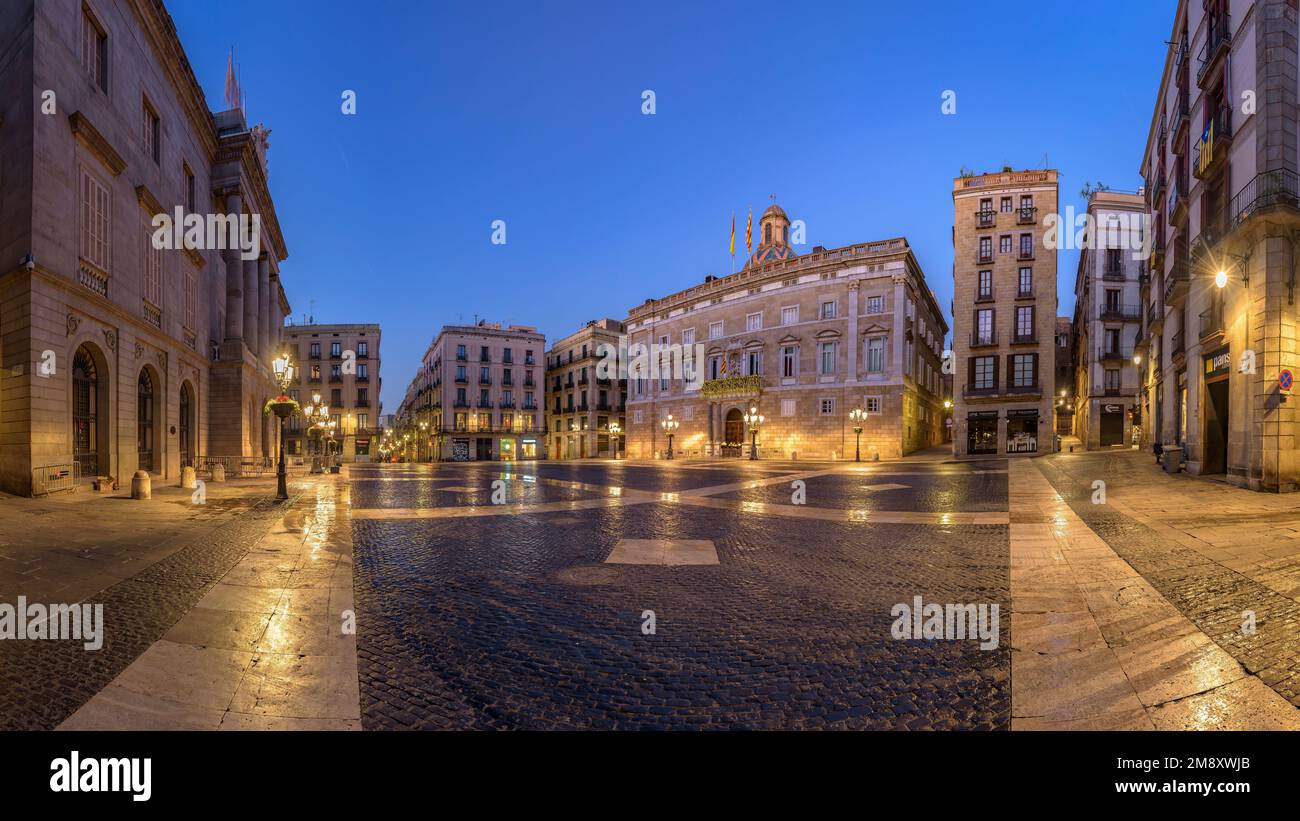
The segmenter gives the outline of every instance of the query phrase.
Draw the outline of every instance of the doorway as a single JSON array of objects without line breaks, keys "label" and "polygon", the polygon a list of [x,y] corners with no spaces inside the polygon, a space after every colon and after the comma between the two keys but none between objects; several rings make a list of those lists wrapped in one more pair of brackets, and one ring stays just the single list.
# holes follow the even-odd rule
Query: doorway
[{"label": "doorway", "polygon": [[485,438],[475,438],[476,454],[475,459],[481,461],[492,460],[492,440]]},{"label": "doorway", "polygon": [[724,445],[739,446],[744,444],[744,425],[742,412],[738,409],[733,408],[727,412],[724,422]]},{"label": "doorway", "polygon": [[1124,413],[1122,408],[1117,409],[1115,405],[1105,405],[1100,416],[1100,446],[1105,447],[1121,445],[1125,442],[1123,436],[1124,426]]},{"label": "doorway", "polygon": [[1206,384],[1205,442],[1202,472],[1206,474],[1226,474],[1229,427],[1229,380],[1224,378]]}]

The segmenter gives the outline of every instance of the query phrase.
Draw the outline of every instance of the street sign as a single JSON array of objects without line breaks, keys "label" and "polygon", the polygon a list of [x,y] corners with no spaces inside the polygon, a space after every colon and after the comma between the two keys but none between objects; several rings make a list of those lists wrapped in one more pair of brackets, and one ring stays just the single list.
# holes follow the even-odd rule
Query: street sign
[{"label": "street sign", "polygon": [[1280,372],[1278,381],[1280,390],[1283,391],[1290,391],[1293,384],[1293,373],[1288,369],[1284,369]]}]

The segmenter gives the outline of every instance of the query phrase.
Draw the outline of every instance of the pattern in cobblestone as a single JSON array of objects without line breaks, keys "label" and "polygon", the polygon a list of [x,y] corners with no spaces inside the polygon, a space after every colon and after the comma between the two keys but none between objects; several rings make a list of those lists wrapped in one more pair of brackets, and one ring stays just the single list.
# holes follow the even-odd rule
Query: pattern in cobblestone
[{"label": "pattern in cobblestone", "polygon": [[[52,729],[104,687],[188,612],[279,518],[287,508],[270,501],[260,502],[225,524],[200,536],[130,579],[113,584],[86,601],[103,605],[103,647],[96,651],[86,651],[81,641],[19,640],[0,641],[0,730]],[[14,590],[4,599],[13,605],[22,590]]]},{"label": "pattern in cobblestone", "polygon": [[[630,507],[454,520],[354,521],[354,568],[363,726],[373,728],[1007,728],[1010,714],[1008,616],[1002,618],[1000,649],[982,652],[974,642],[892,640],[890,607],[918,595],[935,602],[997,602],[1008,615],[1008,530],[1005,526],[917,526],[817,523],[653,503]],[[614,566],[601,564],[619,538],[714,539],[722,565],[709,567]],[[613,483],[599,465],[555,473],[593,483]],[[639,486],[660,491],[674,486],[673,476],[642,470]],[[641,614],[646,609],[656,612],[657,634],[643,636]],[[709,485],[739,478],[710,471]]]},{"label": "pattern in cobblestone", "polygon": [[[1300,604],[1233,570],[1213,561],[1197,551],[1169,539],[1109,506],[1092,504],[1092,488],[1072,478],[1049,459],[1037,460],[1037,464],[1075,513],[1170,602],[1247,669],[1296,706],[1300,706]],[[1256,632],[1248,636],[1243,630],[1243,615],[1247,610],[1256,613]],[[1116,474],[1119,456],[1108,457],[1099,478]],[[1239,519],[1228,524],[1251,525]]]}]

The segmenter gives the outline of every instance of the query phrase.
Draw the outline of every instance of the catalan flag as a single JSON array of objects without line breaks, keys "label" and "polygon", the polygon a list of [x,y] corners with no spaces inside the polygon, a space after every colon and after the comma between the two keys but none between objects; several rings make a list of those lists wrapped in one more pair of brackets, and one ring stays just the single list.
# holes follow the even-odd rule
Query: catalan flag
[{"label": "catalan flag", "polygon": [[1200,151],[1198,159],[1198,172],[1203,173],[1213,160],[1214,140],[1214,121],[1212,120],[1204,131],[1200,141]]},{"label": "catalan flag", "polygon": [[730,253],[734,258],[735,250],[735,222],[734,211],[733,213],[731,222],[730,243]]},{"label": "catalan flag", "polygon": [[752,246],[752,206],[748,213],[746,231],[746,247],[747,253],[751,252]]}]

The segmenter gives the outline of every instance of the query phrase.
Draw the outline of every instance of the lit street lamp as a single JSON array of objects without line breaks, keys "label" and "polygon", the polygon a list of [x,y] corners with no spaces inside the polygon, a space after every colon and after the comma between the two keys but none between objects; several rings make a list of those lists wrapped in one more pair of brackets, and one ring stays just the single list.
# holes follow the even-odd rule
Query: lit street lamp
[{"label": "lit street lamp", "polygon": [[271,408],[279,421],[279,434],[277,474],[277,501],[288,500],[287,487],[287,474],[285,460],[285,445],[284,441],[285,419],[296,411],[296,404],[288,395],[288,386],[292,384],[295,368],[290,359],[286,352],[272,362],[276,380],[280,389],[280,395],[272,403]]},{"label": "lit street lamp", "polygon": [[860,462],[860,439],[867,413],[860,406],[852,410],[849,415],[852,421],[855,434],[855,462]]},{"label": "lit street lamp", "polygon": [[304,413],[308,420],[309,426],[308,430],[309,434],[313,431],[317,433],[319,441],[318,454],[313,460],[312,473],[324,472],[324,463],[320,461],[319,450],[326,450],[326,459],[328,459],[328,453],[325,443],[326,432],[329,427],[329,406],[323,403],[319,393],[313,393],[312,402],[304,409]]},{"label": "lit street lamp", "polygon": [[621,431],[621,426],[615,421],[611,421],[608,425],[608,430],[611,440],[613,454],[613,458],[617,461],[619,455],[618,438]]},{"label": "lit street lamp", "polygon": [[758,413],[757,407],[751,407],[748,413],[743,416],[744,423],[748,426],[751,436],[751,449],[750,460],[757,460],[756,439],[760,425],[765,421],[765,417]]},{"label": "lit street lamp", "polygon": [[660,423],[667,436],[668,442],[668,452],[667,459],[673,459],[673,435],[680,426],[680,422],[674,419],[672,414],[668,414],[667,418]]}]

